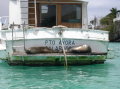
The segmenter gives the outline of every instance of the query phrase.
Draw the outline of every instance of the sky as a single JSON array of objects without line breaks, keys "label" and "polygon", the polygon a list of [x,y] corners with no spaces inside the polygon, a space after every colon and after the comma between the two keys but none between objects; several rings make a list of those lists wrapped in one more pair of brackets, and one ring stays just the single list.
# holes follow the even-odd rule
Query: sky
[{"label": "sky", "polygon": [[88,16],[89,20],[94,18],[95,17],[103,17],[107,15],[109,12],[110,14],[110,9],[113,8],[117,8],[117,10],[120,10],[120,0],[86,0],[84,1],[88,1]]},{"label": "sky", "polygon": [[[103,17],[109,13],[111,8],[118,8],[116,9],[120,10],[120,0],[86,0],[84,1],[88,1],[88,17],[89,21],[93,19],[95,18],[93,17]],[[0,16],[8,16],[9,10],[9,2],[8,4],[9,0],[0,0]]]}]

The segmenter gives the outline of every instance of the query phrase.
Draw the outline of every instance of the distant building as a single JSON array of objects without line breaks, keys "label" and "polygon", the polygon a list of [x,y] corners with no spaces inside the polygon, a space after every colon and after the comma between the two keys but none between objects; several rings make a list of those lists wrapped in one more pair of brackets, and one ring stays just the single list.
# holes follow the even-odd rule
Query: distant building
[{"label": "distant building", "polygon": [[88,28],[93,29],[100,29],[101,25],[100,23],[101,17],[94,17],[94,19],[90,21],[89,25],[90,24],[88,27]]},{"label": "distant building", "polygon": [[120,21],[120,11],[119,9],[116,15],[116,18],[112,21],[116,22],[114,21]]},{"label": "distant building", "polygon": [[116,15],[116,18],[112,21],[116,22],[114,21],[120,21],[120,10],[119,10]]}]

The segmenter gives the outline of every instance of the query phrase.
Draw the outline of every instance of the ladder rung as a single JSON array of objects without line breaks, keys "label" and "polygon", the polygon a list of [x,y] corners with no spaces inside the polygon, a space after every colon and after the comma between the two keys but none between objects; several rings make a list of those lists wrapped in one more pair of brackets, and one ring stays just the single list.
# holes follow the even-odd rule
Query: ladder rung
[{"label": "ladder rung", "polygon": [[15,48],[24,47],[24,45],[20,45],[22,46],[12,46]]},{"label": "ladder rung", "polygon": [[12,37],[15,38],[25,38],[23,37]]},{"label": "ladder rung", "polygon": [[27,7],[30,8],[36,8],[34,7]]}]

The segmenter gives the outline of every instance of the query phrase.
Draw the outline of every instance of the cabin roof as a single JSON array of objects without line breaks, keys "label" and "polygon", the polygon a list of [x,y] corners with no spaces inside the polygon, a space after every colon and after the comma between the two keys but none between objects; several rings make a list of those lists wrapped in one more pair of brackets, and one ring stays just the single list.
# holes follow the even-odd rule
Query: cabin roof
[{"label": "cabin roof", "polygon": [[[36,1],[47,2],[86,2],[88,1],[80,0],[36,0]],[[34,1],[35,0],[28,0],[30,1]],[[24,0],[20,0],[22,1]]]}]

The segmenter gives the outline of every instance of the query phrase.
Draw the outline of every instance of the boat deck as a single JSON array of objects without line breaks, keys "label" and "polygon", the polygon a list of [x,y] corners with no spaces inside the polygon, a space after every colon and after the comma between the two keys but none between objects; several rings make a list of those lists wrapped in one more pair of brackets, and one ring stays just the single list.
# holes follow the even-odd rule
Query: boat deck
[{"label": "boat deck", "polygon": [[[15,52],[11,55],[16,56],[64,56],[64,54],[62,53],[46,53],[32,54],[28,54],[24,52]],[[88,56],[92,55],[90,56],[95,55],[107,55],[107,53],[100,53],[94,52],[96,53],[93,52],[91,53],[66,53],[66,56]]]}]

